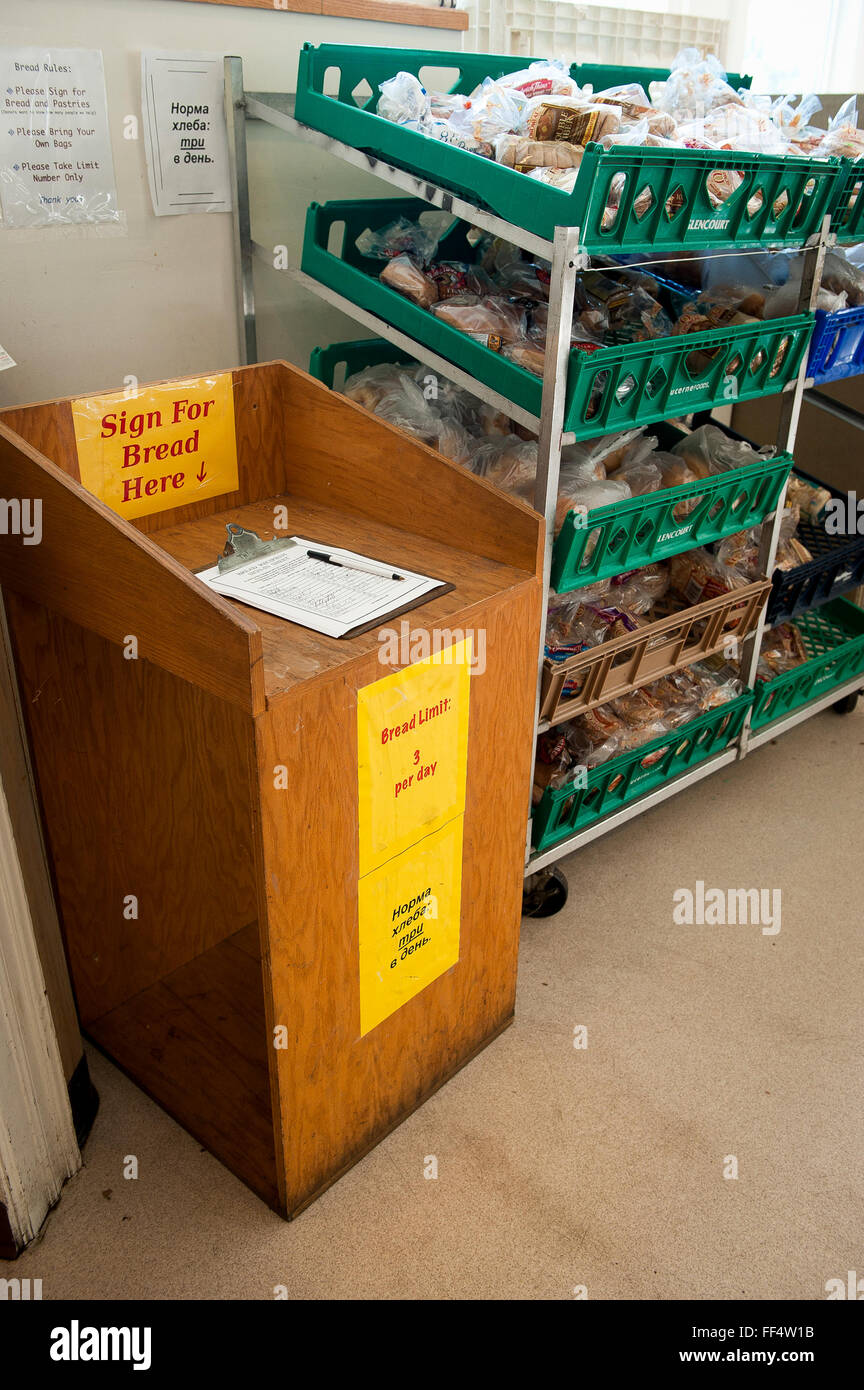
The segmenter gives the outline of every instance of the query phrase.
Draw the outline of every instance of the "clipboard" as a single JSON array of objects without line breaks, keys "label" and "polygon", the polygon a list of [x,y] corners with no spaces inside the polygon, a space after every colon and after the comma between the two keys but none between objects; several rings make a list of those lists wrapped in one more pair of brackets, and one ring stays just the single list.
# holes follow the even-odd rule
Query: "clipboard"
[{"label": "clipboard", "polygon": [[[215,564],[195,570],[196,575],[222,596],[340,640],[360,635],[455,589],[453,584],[365,555],[306,538],[293,536],[263,540],[256,533],[235,523],[227,523],[227,541]],[[257,572],[249,567],[288,551],[297,562],[295,573],[305,577],[294,591],[286,567],[257,565]],[[397,585],[396,575],[403,577],[413,590],[411,598],[391,605],[384,583]],[[366,607],[371,616],[345,626],[337,615],[341,604],[344,614]],[[334,571],[329,574],[316,573],[317,564],[326,571],[325,553]],[[317,601],[324,605],[330,604],[331,612],[315,611]],[[375,596],[367,599],[360,591],[373,590]]]}]

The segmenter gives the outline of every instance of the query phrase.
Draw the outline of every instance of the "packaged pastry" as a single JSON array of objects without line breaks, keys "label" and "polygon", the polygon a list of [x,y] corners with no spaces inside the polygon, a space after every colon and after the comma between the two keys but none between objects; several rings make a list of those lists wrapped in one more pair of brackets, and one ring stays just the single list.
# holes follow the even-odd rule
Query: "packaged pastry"
[{"label": "packaged pastry", "polygon": [[605,136],[617,134],[621,123],[621,108],[613,105],[585,102],[572,98],[549,96],[535,98],[526,110],[523,127],[526,135],[530,140],[564,142],[577,146],[584,146],[591,141],[600,142]]}]

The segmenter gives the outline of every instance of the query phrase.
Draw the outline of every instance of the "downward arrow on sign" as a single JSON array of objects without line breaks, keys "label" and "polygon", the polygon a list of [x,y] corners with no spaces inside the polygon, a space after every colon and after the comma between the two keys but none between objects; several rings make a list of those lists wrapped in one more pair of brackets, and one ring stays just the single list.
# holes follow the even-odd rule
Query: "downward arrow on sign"
[{"label": "downward arrow on sign", "polygon": [[206,464],[202,463],[200,471],[196,475],[199,482],[203,482],[206,476]]}]

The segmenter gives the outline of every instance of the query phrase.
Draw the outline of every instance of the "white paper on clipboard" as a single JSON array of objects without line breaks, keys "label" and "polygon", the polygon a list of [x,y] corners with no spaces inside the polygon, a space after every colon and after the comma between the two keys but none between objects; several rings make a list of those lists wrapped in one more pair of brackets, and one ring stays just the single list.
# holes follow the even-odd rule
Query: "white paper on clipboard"
[{"label": "white paper on clipboard", "polygon": [[[217,565],[198,573],[197,577],[217,592],[321,633],[337,638],[397,612],[446,585],[442,581],[350,551],[298,537],[291,537],[291,545],[221,574]],[[308,551],[324,552],[338,563],[334,564],[310,558]],[[354,564],[373,567],[375,572],[350,567]]]}]

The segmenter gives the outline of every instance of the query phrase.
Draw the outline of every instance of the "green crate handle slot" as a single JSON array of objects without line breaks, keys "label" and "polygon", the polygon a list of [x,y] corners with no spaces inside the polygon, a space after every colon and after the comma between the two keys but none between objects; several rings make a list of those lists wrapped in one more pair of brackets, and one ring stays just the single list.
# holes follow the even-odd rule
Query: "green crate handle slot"
[{"label": "green crate handle slot", "polygon": [[812,609],[795,617],[794,624],[800,632],[809,655],[806,662],[757,686],[751,723],[754,729],[770,724],[860,674],[864,677],[864,610],[844,598],[836,598],[818,608]]},{"label": "green crate handle slot", "polygon": [[[571,784],[560,788],[546,788],[539,804],[532,813],[532,836],[535,852],[540,852],[625,806],[660,785],[670,781],[728,745],[738,737],[753,699],[752,691],[745,691],[740,696],[698,716],[677,729],[658,736],[640,747],[587,771],[584,787]],[[649,760],[661,750],[663,755],[653,762]]]},{"label": "green crate handle slot", "polygon": [[[580,440],[685,413],[778,392],[796,373],[815,323],[809,313],[774,320],[620,346],[604,346],[590,354],[574,349],[570,351],[564,428]],[[402,297],[377,279],[381,263],[365,258],[356,250],[356,237],[368,227],[380,228],[401,215],[414,220],[429,207],[420,199],[384,199],[312,203],[307,212],[301,270],[428,347],[539,418],[543,381]],[[474,260],[464,224],[457,222],[441,241],[438,249],[443,259]],[[714,353],[708,368],[693,376],[687,360],[699,349]],[[340,255],[328,250],[332,229],[342,227]],[[592,401],[596,385],[602,394]]]},{"label": "green crate handle slot", "polygon": [[[470,202],[482,202],[500,217],[552,241],[556,225],[581,227],[583,247],[592,252],[721,246],[801,245],[818,230],[822,218],[836,200],[837,183],[845,176],[844,162],[726,151],[706,151],[617,146],[608,151],[589,143],[572,193],[545,185],[482,156],[450,146],[376,115],[379,83],[402,69],[418,75],[423,67],[453,70],[460,75],[450,90],[466,93],[487,75],[516,71],[533,60],[525,57],[337,45],[305,46],[300,53],[295,113],[297,120],[370,155],[370,165],[383,160],[452,190]],[[572,66],[574,80],[605,86],[624,80],[647,83],[666,70],[610,67],[606,72],[598,65]],[[714,169],[737,169],[744,182],[719,209],[713,208],[705,183]],[[626,181],[617,214],[605,230],[602,222],[612,178],[623,173]],[[325,76],[330,68],[339,71],[338,96],[324,95]],[[635,198],[649,189],[651,205],[638,216]],[[761,206],[750,216],[746,206],[756,192],[762,193]],[[358,105],[352,94],[365,82],[371,90]],[[773,205],[784,192],[787,202],[776,218]],[[731,73],[732,85],[746,85],[750,80]]]}]

